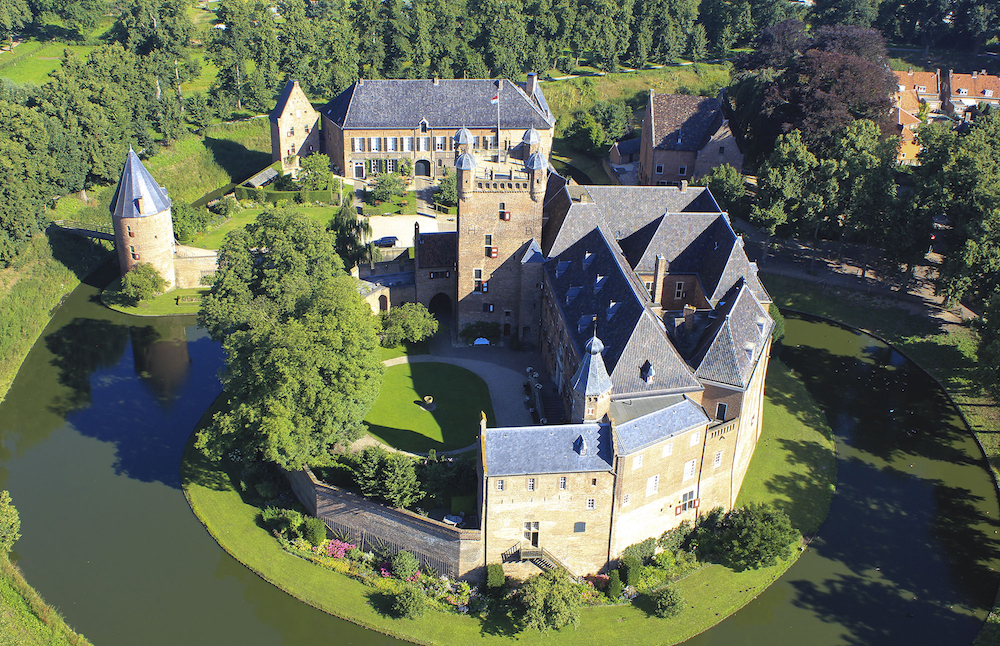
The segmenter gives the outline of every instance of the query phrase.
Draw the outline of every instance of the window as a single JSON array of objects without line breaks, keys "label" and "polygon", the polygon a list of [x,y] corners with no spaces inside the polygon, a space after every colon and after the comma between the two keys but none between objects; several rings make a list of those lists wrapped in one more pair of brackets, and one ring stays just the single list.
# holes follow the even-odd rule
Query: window
[{"label": "window", "polygon": [[653,282],[651,281],[644,281],[644,286],[646,290],[650,295],[651,296],[653,296]]},{"label": "window", "polygon": [[959,88],[958,91],[958,95],[964,96],[968,94],[968,90],[965,88]]},{"label": "window", "polygon": [[662,457],[668,457],[672,455],[672,441],[671,443],[667,443],[663,448]]},{"label": "window", "polygon": [[482,281],[481,286],[481,291],[484,293],[488,292],[488,281]]},{"label": "window", "polygon": [[683,480],[688,480],[694,477],[695,475],[697,465],[696,464],[697,460],[691,460],[687,462],[686,461],[684,469]]},{"label": "window", "polygon": [[496,488],[499,492],[504,490],[504,480],[499,478],[496,482]]},{"label": "window", "polygon": [[430,151],[430,137],[423,137],[419,138],[420,146],[420,150],[425,151]]},{"label": "window", "polygon": [[993,90],[991,89],[984,89],[983,92],[984,96],[988,97],[992,97],[993,95]]},{"label": "window", "polygon": [[352,152],[363,152],[364,148],[364,139],[359,137],[354,137],[356,138],[352,138]]},{"label": "window", "polygon": [[699,444],[700,438],[700,432],[696,432],[691,435],[690,442],[690,446],[696,446]]},{"label": "window", "polygon": [[504,316],[508,318],[512,316],[512,310],[504,310]]},{"label": "window", "polygon": [[680,166],[678,171],[678,175],[682,177],[687,175],[686,174],[686,166]]},{"label": "window", "polygon": [[592,485],[593,486],[597,486],[597,479],[595,478],[593,478],[591,483]]},{"label": "window", "polygon": [[681,511],[685,511],[687,510],[696,508],[698,505],[697,501],[695,498],[695,493],[693,489],[692,491],[686,492],[682,495],[681,507]]},{"label": "window", "polygon": [[718,150],[719,150],[719,155],[723,155],[725,152],[725,148],[724,146],[720,146]]},{"label": "window", "polygon": [[287,136],[291,137],[295,135],[294,127],[291,127],[288,129]]},{"label": "window", "polygon": [[655,173],[658,174],[662,175],[663,173],[663,166],[661,165],[656,165],[655,168]]},{"label": "window", "polygon": [[446,144],[446,137],[435,137],[435,151],[444,151]]},{"label": "window", "polygon": [[565,477],[560,477],[559,480],[559,489],[562,490],[566,490],[567,486],[567,478]]},{"label": "window", "polygon": [[634,457],[632,464],[632,470],[636,470],[642,467],[643,461],[643,455],[640,454]]},{"label": "window", "polygon": [[719,451],[715,453],[713,461],[713,468],[717,468],[721,465],[722,461],[722,453],[723,452]]},{"label": "window", "polygon": [[586,522],[574,522],[574,533],[584,533],[586,530]]},{"label": "window", "polygon": [[484,242],[486,246],[492,246],[493,242],[492,241],[492,235],[490,234],[485,234],[484,238],[485,242]]},{"label": "window", "polygon": [[388,159],[386,162],[386,167],[388,172],[393,173],[391,172],[396,172],[397,168],[397,159]]},{"label": "window", "polygon": [[426,121],[422,121],[420,125],[420,132],[425,134],[428,130],[428,125]]},{"label": "window", "polygon": [[623,497],[623,504],[625,505],[629,504],[630,500],[630,494],[626,493]]},{"label": "window", "polygon": [[725,421],[727,412],[727,403],[717,403],[716,419],[721,421]]},{"label": "window", "polygon": [[492,313],[494,310],[494,304],[492,303],[483,303],[483,312],[486,313]]},{"label": "window", "polygon": [[926,86],[916,86],[916,88],[917,92],[921,93],[925,93],[927,90]]},{"label": "window", "polygon": [[588,498],[587,500],[586,507],[587,510],[595,510],[596,508],[596,499],[592,498]]},{"label": "window", "polygon": [[528,478],[527,481],[527,490],[530,491],[534,491],[536,482],[535,478]]},{"label": "window", "polygon": [[656,494],[658,491],[658,481],[659,477],[657,473],[657,475],[650,476],[647,480],[646,495],[649,496]]},{"label": "window", "polygon": [[381,138],[377,137],[369,137],[370,151],[381,151]]},{"label": "window", "polygon": [[446,278],[450,277],[450,271],[433,271],[429,272],[429,279],[435,279]]},{"label": "window", "polygon": [[413,148],[413,137],[406,137],[402,139],[402,150],[405,152],[412,152]]},{"label": "window", "polygon": [[393,152],[397,150],[397,138],[393,137],[386,138],[386,150],[389,151],[393,151]]},{"label": "window", "polygon": [[684,297],[684,282],[677,282],[675,286],[675,299],[680,299]]}]

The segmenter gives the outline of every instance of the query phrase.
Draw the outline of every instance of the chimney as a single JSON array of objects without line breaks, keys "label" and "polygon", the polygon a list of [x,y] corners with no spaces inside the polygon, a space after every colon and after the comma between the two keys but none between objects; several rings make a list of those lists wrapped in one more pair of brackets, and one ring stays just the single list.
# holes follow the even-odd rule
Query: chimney
[{"label": "chimney", "polygon": [[684,325],[685,332],[693,331],[696,308],[692,305],[688,305],[686,304],[683,309]]},{"label": "chimney", "polygon": [[913,71],[912,67],[909,67],[907,71],[907,73],[910,77],[911,76],[913,75]]},{"label": "chimney", "polygon": [[485,412],[481,411],[480,428],[480,436],[485,437],[486,430],[487,426],[487,418]]},{"label": "chimney", "polygon": [[528,73],[526,82],[525,87],[525,91],[528,96],[531,97],[533,96],[537,87],[537,73],[533,72]]},{"label": "chimney", "polygon": [[438,86],[439,84],[439,79],[438,77],[434,77],[433,80],[433,84],[434,86]]},{"label": "chimney", "polygon": [[660,303],[663,292],[663,287],[668,269],[668,264],[663,255],[658,253],[655,260],[654,277],[651,297],[654,302]]},{"label": "chimney", "polygon": [[978,74],[979,73],[975,70],[973,70],[972,73],[972,77],[973,79],[977,78]]},{"label": "chimney", "polygon": [[687,188],[688,188],[688,184],[687,180],[681,180],[680,185],[680,192],[686,192]]},{"label": "chimney", "polygon": [[359,78],[357,82],[357,86],[361,86],[364,84],[364,80],[363,78]]},{"label": "chimney", "polygon": [[144,201],[142,197],[141,196],[137,198],[136,199],[136,208],[139,213],[142,214],[144,210]]}]

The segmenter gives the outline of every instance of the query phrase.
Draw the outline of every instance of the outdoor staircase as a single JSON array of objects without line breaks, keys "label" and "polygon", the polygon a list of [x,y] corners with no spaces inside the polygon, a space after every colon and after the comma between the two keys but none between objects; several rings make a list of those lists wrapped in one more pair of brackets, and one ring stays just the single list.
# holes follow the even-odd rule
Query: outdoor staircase
[{"label": "outdoor staircase", "polygon": [[572,576],[572,571],[560,560],[542,547],[537,548],[531,547],[526,548],[522,547],[519,551],[520,560],[532,562],[544,572],[554,569],[559,568],[564,570]]}]

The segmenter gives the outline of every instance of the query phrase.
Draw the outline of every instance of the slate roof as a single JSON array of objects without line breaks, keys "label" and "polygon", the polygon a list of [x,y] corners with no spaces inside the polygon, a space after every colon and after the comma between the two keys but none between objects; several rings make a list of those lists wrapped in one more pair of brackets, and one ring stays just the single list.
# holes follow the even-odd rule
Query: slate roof
[{"label": "slate roof", "polygon": [[641,144],[641,138],[630,138],[615,143],[612,147],[617,147],[619,154],[623,156],[634,154],[639,152]]},{"label": "slate roof", "polygon": [[[553,289],[553,296],[566,323],[570,341],[581,359],[593,329],[590,322],[595,315],[604,345],[603,359],[612,382],[615,396],[643,393],[679,392],[702,389],[700,385],[673,346],[661,321],[646,306],[649,301],[648,294],[629,267],[617,246],[598,225],[558,256],[549,259],[544,268]],[[655,369],[655,378],[649,382],[639,374],[647,360]]]},{"label": "slate roof", "polygon": [[[135,218],[153,215],[164,211],[170,208],[172,203],[165,190],[159,186],[141,162],[134,151],[130,149],[117,187],[110,205],[110,211],[114,217],[123,218]],[[140,213],[138,198],[142,198],[142,208]]]},{"label": "slate roof", "polygon": [[699,378],[739,388],[747,387],[752,373],[773,326],[773,321],[745,283],[741,280],[729,292],[716,312],[717,318],[706,330],[690,362]]},{"label": "slate roof", "polygon": [[285,110],[285,107],[293,91],[298,84],[298,80],[289,80],[284,87],[276,102],[274,109],[269,113],[269,120],[276,123]]},{"label": "slate roof", "polygon": [[571,380],[570,385],[573,390],[587,396],[597,396],[609,393],[612,389],[612,384],[601,354],[605,346],[595,334],[585,345],[581,363],[576,373]]},{"label": "slate roof", "polygon": [[533,237],[528,243],[521,260],[521,264],[541,263],[545,262],[545,258],[536,240]]},{"label": "slate roof", "polygon": [[[489,477],[555,473],[611,471],[613,463],[613,454],[610,425],[593,423],[541,426],[489,428],[483,433],[482,442],[485,475]],[[581,454],[581,436],[587,449]]]},{"label": "slate roof", "polygon": [[[557,200],[553,197],[549,221],[543,232],[543,250],[551,257],[560,253],[599,223],[615,240],[621,240],[634,233],[665,213],[721,213],[720,208],[706,187],[689,187],[682,191],[680,187],[640,186],[593,186],[567,186],[568,192]],[[573,190],[583,195],[583,200],[573,199]]]},{"label": "slate roof", "polygon": [[419,269],[445,267],[453,270],[457,261],[457,232],[440,232],[438,233],[419,233],[418,242],[419,248],[417,254]]},{"label": "slate roof", "polygon": [[648,118],[652,118],[652,144],[654,149],[682,151],[699,151],[706,141],[724,122],[720,99],[688,95],[656,94],[651,93]]},{"label": "slate roof", "polygon": [[702,408],[685,397],[678,397],[676,402],[652,412],[614,425],[613,430],[618,454],[625,455],[641,450],[649,446],[707,423],[711,421]]},{"label": "slate roof", "polygon": [[723,214],[681,214],[669,213],[654,220],[638,231],[619,242],[629,264],[638,273],[652,273],[655,269],[656,255],[662,255],[669,264],[669,274],[696,274],[707,299],[714,306],[741,277],[746,280],[754,294],[763,302],[770,302],[770,298],[757,276],[757,268],[746,256],[742,240],[733,230],[727,217]]},{"label": "slate roof", "polygon": [[484,128],[495,127],[497,123],[497,106],[491,103],[500,82],[500,127],[510,129],[521,128],[552,129],[554,120],[537,88],[534,97],[529,98],[521,87],[508,80],[476,79],[404,79],[366,80],[357,81],[328,103],[321,111],[335,124],[345,129],[417,128],[423,119],[433,129],[469,127]]}]

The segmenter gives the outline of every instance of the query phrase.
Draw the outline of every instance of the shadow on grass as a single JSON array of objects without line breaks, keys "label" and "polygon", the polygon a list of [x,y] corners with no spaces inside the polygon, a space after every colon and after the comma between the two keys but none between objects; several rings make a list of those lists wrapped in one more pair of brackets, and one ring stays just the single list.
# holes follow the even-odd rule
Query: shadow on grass
[{"label": "shadow on grass", "polygon": [[206,135],[204,142],[205,146],[211,151],[214,161],[229,175],[233,182],[242,182],[271,163],[271,157],[269,153],[249,149],[233,140],[213,138]]}]

